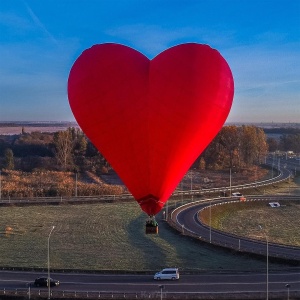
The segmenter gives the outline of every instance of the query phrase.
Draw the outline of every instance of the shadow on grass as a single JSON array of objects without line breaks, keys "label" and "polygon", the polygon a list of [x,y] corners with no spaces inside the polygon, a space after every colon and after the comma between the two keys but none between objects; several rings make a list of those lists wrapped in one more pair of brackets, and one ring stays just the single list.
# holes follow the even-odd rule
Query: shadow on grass
[{"label": "shadow on grass", "polygon": [[[183,270],[215,270],[244,269],[249,267],[249,257],[238,257],[232,253],[230,253],[219,248],[215,248],[211,246],[184,235],[171,228],[167,222],[163,220],[161,213],[156,216],[159,226],[159,235],[145,235],[145,224],[146,216],[142,214],[130,223],[128,227],[129,239],[132,246],[139,250],[142,255],[144,270],[157,270],[167,267],[177,267]],[[258,261],[256,265],[260,269],[264,264]]]},{"label": "shadow on grass", "polygon": [[142,214],[131,222],[128,226],[128,233],[129,231],[128,237],[131,244],[133,246],[142,254],[144,258],[143,261],[145,270],[157,270],[166,266],[167,260],[167,254],[164,249],[160,245],[161,236],[154,234],[145,234],[145,227],[146,215]]}]

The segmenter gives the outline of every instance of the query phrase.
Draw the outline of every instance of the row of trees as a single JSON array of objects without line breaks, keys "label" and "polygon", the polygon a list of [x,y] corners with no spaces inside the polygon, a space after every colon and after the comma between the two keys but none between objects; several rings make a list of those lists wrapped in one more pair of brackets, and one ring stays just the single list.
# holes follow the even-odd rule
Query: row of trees
[{"label": "row of trees", "polygon": [[70,128],[64,131],[60,131],[53,133],[42,133],[38,132],[26,133],[16,136],[0,136],[0,168],[9,169],[17,169],[29,172],[37,170],[53,170],[79,172],[88,170],[95,172],[106,172],[108,165],[103,157],[86,137],[80,129]]},{"label": "row of trees", "polygon": [[262,129],[254,126],[243,126],[239,127],[235,126],[226,126],[225,125],[200,158],[199,164],[200,168],[208,168],[216,170],[220,170],[229,168],[233,168],[237,170],[253,165],[262,163],[268,151],[268,146],[265,133]]},{"label": "row of trees", "polygon": [[274,138],[268,138],[267,143],[268,141],[269,149],[271,152],[279,150],[284,151],[292,151],[295,153],[300,153],[300,133],[295,133],[297,134],[284,134],[280,136],[279,140],[278,140]]},{"label": "row of trees", "polygon": [[[16,136],[0,136],[0,168],[11,169],[17,169],[25,171],[30,171],[43,169],[48,170],[56,170],[78,172],[87,171],[91,171],[95,173],[106,173],[110,167],[104,158],[87,138],[80,129],[70,128],[66,130],[53,133],[42,133],[38,132],[26,133]],[[195,163],[193,167],[204,169],[223,170],[221,169],[235,168],[236,170],[256,164],[262,163],[265,156],[269,150],[273,151],[281,149],[287,151],[300,152],[300,133],[286,134],[282,135],[279,142],[267,138],[263,129],[253,126],[225,126],[198,159]]]}]

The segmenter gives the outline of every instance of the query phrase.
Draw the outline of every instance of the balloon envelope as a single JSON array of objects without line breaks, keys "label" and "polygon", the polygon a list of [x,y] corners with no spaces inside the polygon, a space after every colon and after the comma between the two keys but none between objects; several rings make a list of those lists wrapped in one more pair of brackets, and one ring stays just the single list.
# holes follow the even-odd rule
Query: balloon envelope
[{"label": "balloon envelope", "polygon": [[234,88],[232,73],[227,63],[219,52],[206,45],[191,43],[179,45],[166,50],[151,60],[136,50],[119,44],[108,43],[94,46],[84,51],[75,62],[70,72],[68,83],[68,95],[71,108],[78,124],[92,142],[109,162],[146,213],[153,216],[159,212],[189,168],[195,160],[208,145],[222,127],[228,115],[232,104]]}]

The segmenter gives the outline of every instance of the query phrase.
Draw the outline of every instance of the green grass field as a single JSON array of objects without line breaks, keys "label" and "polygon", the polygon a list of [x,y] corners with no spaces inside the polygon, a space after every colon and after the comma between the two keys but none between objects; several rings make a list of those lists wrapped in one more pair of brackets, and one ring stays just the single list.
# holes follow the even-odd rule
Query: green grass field
[{"label": "green grass field", "polygon": [[[232,233],[237,235],[244,236],[255,239],[265,240],[265,235],[268,236],[268,241],[287,245],[300,246],[300,203],[293,201],[279,201],[282,205],[277,208],[273,208],[268,205],[268,201],[258,201],[254,202],[245,202],[235,203],[212,207],[212,227],[224,231]],[[208,211],[205,211],[205,213],[203,221],[208,224]]]},{"label": "green grass field", "polygon": [[[47,240],[52,225],[56,226],[51,236],[51,268],[62,269],[107,270],[141,271],[156,270],[170,266],[176,266],[184,270],[256,270],[265,268],[265,260],[253,258],[235,253],[214,248],[177,233],[158,215],[157,219],[160,225],[158,235],[146,235],[144,225],[146,216],[135,202],[119,203],[87,204],[83,205],[31,206],[18,207],[14,206],[0,208],[0,266],[47,268]],[[271,263],[270,268],[282,268],[283,265]]]}]

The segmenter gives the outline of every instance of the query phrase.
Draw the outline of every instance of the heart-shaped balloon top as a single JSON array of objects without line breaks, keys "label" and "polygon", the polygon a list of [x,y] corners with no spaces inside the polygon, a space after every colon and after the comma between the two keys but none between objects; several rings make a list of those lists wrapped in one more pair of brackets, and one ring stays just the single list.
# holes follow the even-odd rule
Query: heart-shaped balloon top
[{"label": "heart-shaped balloon top", "polygon": [[191,43],[179,45],[166,50],[151,60],[136,50],[119,44],[107,43],[94,46],[84,51],[75,62],[70,72],[68,83],[68,95],[71,108],[76,119],[82,130],[113,167],[145,212],[151,216],[159,212],[191,165],[212,140],[223,126],[232,105],[234,86],[231,70],[219,52],[206,45]]}]

